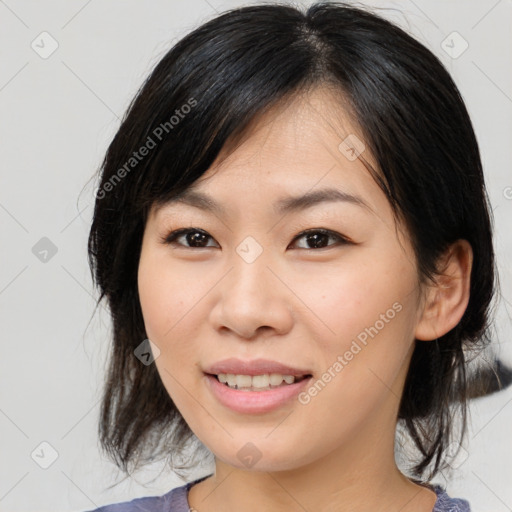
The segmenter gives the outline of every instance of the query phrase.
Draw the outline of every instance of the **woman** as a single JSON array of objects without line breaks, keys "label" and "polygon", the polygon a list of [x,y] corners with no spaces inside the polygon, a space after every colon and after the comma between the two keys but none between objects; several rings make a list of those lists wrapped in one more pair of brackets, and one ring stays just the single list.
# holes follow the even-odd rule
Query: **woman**
[{"label": "woman", "polygon": [[[99,430],[104,448],[125,471],[164,456],[174,469],[196,463],[182,460],[196,446],[198,458],[211,452],[215,462],[209,475],[162,495],[104,507],[98,511],[130,510],[215,511],[221,510],[412,511],[470,510],[467,501],[452,498],[428,481],[447,463],[447,447],[463,435],[468,387],[464,354],[487,342],[488,308],[493,295],[494,263],[490,217],[478,147],[466,108],[452,79],[432,53],[396,26],[369,12],[340,4],[319,3],[302,12],[290,6],[260,4],[226,12],[192,32],[167,52],[136,96],[105,157],[89,241],[90,266],[103,297],[107,298],[113,317],[113,349]],[[395,465],[394,444],[397,425],[405,427],[416,447],[408,476]]]}]

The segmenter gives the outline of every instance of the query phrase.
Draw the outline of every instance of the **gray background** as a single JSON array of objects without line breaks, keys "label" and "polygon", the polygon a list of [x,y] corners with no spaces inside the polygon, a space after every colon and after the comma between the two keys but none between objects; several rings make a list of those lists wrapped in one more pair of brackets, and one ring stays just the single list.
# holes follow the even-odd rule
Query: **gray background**
[{"label": "gray background", "polygon": [[[109,319],[101,307],[93,317],[95,292],[92,288],[86,257],[86,240],[91,219],[95,181],[91,180],[133,94],[163,53],[179,38],[220,11],[244,4],[238,1],[186,0],[139,2],[132,0],[51,1],[0,0],[0,173],[1,264],[0,273],[1,356],[0,361],[0,510],[14,512],[31,511],[78,511],[143,495],[160,494],[183,483],[176,475],[163,472],[158,465],[108,491],[106,487],[121,478],[112,465],[102,457],[97,446],[96,423],[109,334]],[[481,148],[496,225],[496,242],[503,297],[498,310],[496,350],[505,362],[512,363],[510,318],[512,237],[510,226],[512,211],[511,135],[512,131],[512,0],[407,1],[379,2],[383,15],[399,23],[437,54],[448,67],[467,102]],[[439,477],[451,494],[468,498],[476,511],[512,511],[512,428],[512,388],[471,405],[472,426],[455,474]],[[209,469],[200,467],[190,478],[206,474]]]}]

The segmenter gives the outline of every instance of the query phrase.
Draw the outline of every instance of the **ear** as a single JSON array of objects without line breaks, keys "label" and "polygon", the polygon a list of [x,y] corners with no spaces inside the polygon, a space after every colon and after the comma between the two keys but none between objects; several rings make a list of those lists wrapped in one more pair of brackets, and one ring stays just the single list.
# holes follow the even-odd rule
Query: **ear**
[{"label": "ear", "polygon": [[468,240],[457,240],[447,250],[440,259],[438,266],[438,274],[435,278],[435,283],[428,285],[421,315],[415,334],[416,339],[425,341],[437,339],[447,333],[458,324],[466,309],[469,301],[471,271],[473,260],[473,252]]}]

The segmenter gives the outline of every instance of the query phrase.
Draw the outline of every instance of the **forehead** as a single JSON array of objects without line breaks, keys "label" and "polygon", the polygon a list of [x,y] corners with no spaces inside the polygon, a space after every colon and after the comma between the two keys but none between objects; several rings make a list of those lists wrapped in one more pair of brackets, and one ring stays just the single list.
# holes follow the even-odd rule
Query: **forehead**
[{"label": "forehead", "polygon": [[[221,167],[238,164],[242,166],[256,158],[296,162],[304,159],[310,161],[312,157],[316,158],[321,153],[328,153],[333,161],[338,161],[343,165],[358,159],[362,162],[366,162],[374,167],[376,163],[364,143],[364,137],[348,101],[342,93],[335,89],[323,85],[310,91],[302,91],[287,98],[255,117],[241,134],[226,143],[210,169],[210,174]],[[351,153],[350,149],[358,149],[357,153]]]},{"label": "forehead", "polygon": [[[331,189],[327,194],[343,196],[346,202],[365,204],[370,207],[382,193],[369,172],[367,166],[375,166],[372,155],[366,149],[361,131],[348,111],[343,108],[344,102],[327,90],[318,89],[309,93],[300,95],[278,105],[254,119],[241,136],[225,145],[211,166],[181,197],[188,197],[207,206],[208,199],[197,196],[204,192],[217,199],[215,207],[210,200],[210,210],[223,208],[223,204],[251,202],[267,203],[279,214],[287,208],[293,211],[294,205],[286,198],[295,197],[295,204],[313,199],[312,195],[322,195],[322,190]],[[168,202],[163,206],[177,206],[185,202]]]}]

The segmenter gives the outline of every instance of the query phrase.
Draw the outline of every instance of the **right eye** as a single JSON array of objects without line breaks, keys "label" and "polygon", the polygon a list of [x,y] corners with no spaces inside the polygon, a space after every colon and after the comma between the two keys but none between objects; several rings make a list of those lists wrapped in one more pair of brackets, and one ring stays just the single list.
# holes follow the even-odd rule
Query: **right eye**
[{"label": "right eye", "polygon": [[172,245],[176,245],[188,248],[198,248],[217,247],[217,245],[208,245],[208,239],[213,240],[213,238],[206,232],[198,228],[182,228],[169,233],[162,238],[162,243]]}]

